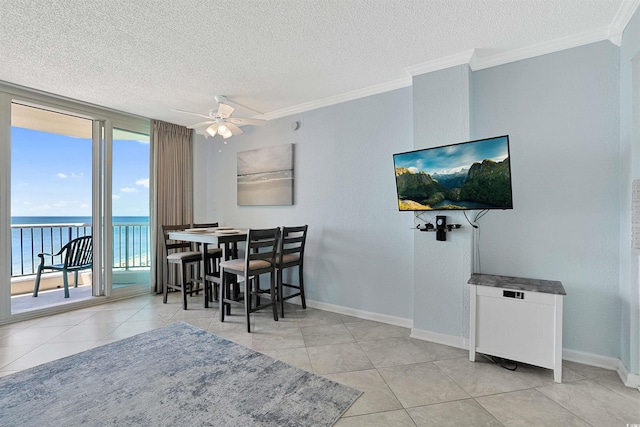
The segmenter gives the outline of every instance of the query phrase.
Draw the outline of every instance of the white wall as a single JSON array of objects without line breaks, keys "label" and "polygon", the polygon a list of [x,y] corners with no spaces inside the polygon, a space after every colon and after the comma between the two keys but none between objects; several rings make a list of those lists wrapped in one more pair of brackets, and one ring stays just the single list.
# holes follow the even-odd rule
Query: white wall
[{"label": "white wall", "polygon": [[619,244],[620,199],[619,194],[619,90],[618,47],[606,41],[475,72],[473,76],[473,138],[510,134],[511,159],[514,211],[492,212],[481,221],[481,249],[482,272],[562,281],[567,293],[564,303],[564,348],[615,358],[620,356]]},{"label": "white wall", "polygon": [[[619,49],[609,42],[602,42],[475,72],[463,66],[415,77],[414,86],[273,121],[266,128],[251,128],[218,151],[220,142],[198,140],[206,154],[196,159],[207,172],[198,176],[206,181],[205,203],[196,210],[196,217],[246,228],[305,223],[311,225],[306,275],[309,299],[394,318],[413,320],[415,328],[462,339],[467,335],[468,303],[466,281],[471,265],[471,227],[449,233],[447,242],[436,242],[433,234],[413,231],[413,214],[397,211],[392,157],[397,152],[506,134],[510,135],[515,209],[489,212],[480,222],[480,272],[563,281],[566,291],[564,322],[564,348],[617,359],[628,345],[629,337],[622,337],[621,264],[620,86]],[[236,152],[283,143],[295,143],[295,205],[288,207],[238,207],[236,203]],[[465,223],[461,213],[447,213],[450,222]],[[293,132],[289,126],[294,119],[301,122],[300,130]]]},{"label": "white wall", "polygon": [[622,304],[621,317],[621,359],[632,374],[640,375],[640,265],[639,261],[640,250],[631,248],[631,190],[633,180],[640,179],[640,8],[625,28],[620,54],[620,163],[621,167],[620,252],[621,256],[620,267],[620,296]]},{"label": "white wall", "polygon": [[[447,241],[437,241],[434,233],[416,231],[414,238],[414,334],[418,336],[426,331],[433,333],[456,337],[468,337],[469,315],[469,291],[467,283],[472,270],[471,249],[472,232],[461,212],[437,212],[433,213],[423,213],[419,216],[434,224],[433,217],[437,214],[446,216],[448,223],[463,223],[463,228],[447,233]],[[414,124],[414,150],[467,141],[470,137],[470,70],[467,64],[413,77]],[[462,345],[461,341],[450,343]]]},{"label": "white wall", "polygon": [[[217,215],[201,211],[196,214],[229,225],[244,227],[262,227],[309,224],[308,246],[305,255],[305,287],[308,299],[398,318],[410,322],[412,317],[413,273],[412,229],[412,214],[398,212],[392,154],[412,149],[412,123],[411,88],[406,88],[269,122],[265,128],[245,128],[246,133],[228,140],[219,154],[220,140],[199,140],[196,144],[204,144],[209,155],[196,158],[196,162],[215,157],[210,169],[215,170],[215,177],[207,177],[207,188],[213,188]],[[294,143],[294,205],[282,207],[238,207],[236,197],[236,152],[286,143]],[[300,129],[294,132],[289,125],[294,121],[300,121]]]}]

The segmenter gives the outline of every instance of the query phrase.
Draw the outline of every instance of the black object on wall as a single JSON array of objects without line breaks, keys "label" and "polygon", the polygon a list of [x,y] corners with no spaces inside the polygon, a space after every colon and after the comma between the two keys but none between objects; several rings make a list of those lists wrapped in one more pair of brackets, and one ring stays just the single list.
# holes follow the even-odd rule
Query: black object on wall
[{"label": "black object on wall", "polygon": [[436,240],[441,241],[446,241],[446,232],[450,232],[454,229],[458,229],[462,227],[461,224],[447,224],[446,216],[436,216],[436,226],[434,227],[432,223],[427,223],[422,227],[419,225],[416,227],[418,230],[427,232],[432,231],[430,232],[436,231]]},{"label": "black object on wall", "polygon": [[436,216],[436,240],[441,241],[446,241],[446,216]]}]

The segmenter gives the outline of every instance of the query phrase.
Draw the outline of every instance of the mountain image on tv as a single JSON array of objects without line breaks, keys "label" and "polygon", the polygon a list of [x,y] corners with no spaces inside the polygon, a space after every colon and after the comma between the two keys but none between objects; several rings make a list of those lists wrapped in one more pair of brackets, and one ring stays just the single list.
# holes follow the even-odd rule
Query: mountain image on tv
[{"label": "mountain image on tv", "polygon": [[403,153],[394,155],[395,175],[399,209],[411,211],[422,210],[499,209],[512,209],[512,195],[508,136],[493,138]]}]

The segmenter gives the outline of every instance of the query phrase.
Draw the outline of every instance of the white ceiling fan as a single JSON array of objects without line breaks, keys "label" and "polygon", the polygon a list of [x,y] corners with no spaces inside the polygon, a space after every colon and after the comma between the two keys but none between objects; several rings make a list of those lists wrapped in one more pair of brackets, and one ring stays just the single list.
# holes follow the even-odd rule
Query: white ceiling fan
[{"label": "white ceiling fan", "polygon": [[[267,124],[265,120],[246,118],[238,118],[230,117],[235,108],[225,103],[229,102],[226,96],[216,95],[214,98],[218,104],[217,112],[215,109],[210,110],[208,115],[187,111],[175,109],[174,111],[204,118],[208,120],[187,127],[190,128],[196,128],[207,125],[209,126],[205,129],[206,134],[213,137],[220,134],[224,139],[244,133],[240,126],[250,125],[251,126],[263,126]],[[245,109],[258,112],[240,104],[233,102],[235,104]]]}]

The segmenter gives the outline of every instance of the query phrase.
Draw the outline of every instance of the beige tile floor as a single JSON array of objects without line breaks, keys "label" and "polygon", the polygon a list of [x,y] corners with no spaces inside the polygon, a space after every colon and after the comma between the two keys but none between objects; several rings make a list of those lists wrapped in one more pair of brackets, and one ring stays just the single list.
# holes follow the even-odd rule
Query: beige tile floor
[{"label": "beige tile floor", "polygon": [[247,335],[241,309],[235,308],[224,323],[219,323],[216,308],[201,309],[200,298],[190,299],[189,311],[182,311],[178,294],[172,294],[168,304],[163,304],[161,297],[145,296],[0,327],[0,376],[9,374],[181,320],[296,366],[358,389],[365,392],[336,425],[340,427],[353,426],[613,426],[640,425],[640,391],[623,386],[615,372],[565,361],[563,384],[554,384],[551,370],[522,365],[515,371],[508,371],[480,357],[476,363],[469,362],[467,351],[410,338],[408,329],[318,310],[287,306],[286,318],[274,323],[268,310],[252,315],[253,332]]}]

